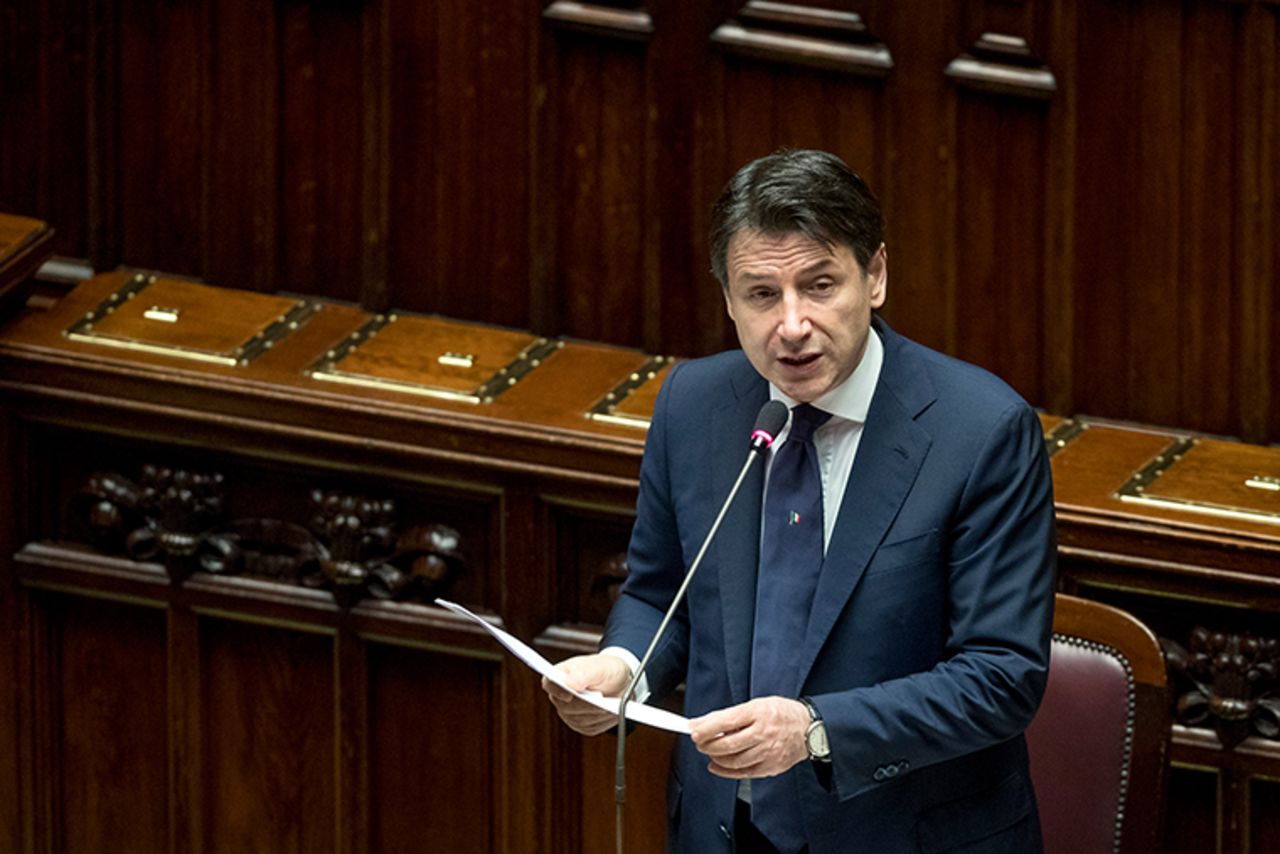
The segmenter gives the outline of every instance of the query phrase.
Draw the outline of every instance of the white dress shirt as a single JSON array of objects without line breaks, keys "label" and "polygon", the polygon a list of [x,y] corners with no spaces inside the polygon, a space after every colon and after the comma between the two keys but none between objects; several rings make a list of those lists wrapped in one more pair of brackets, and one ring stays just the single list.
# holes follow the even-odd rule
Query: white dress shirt
[{"label": "white dress shirt", "polygon": [[[817,454],[822,483],[824,527],[824,553],[830,540],[849,479],[871,402],[883,364],[884,348],[878,334],[873,331],[869,332],[863,356],[854,372],[843,382],[810,403],[816,408],[829,413],[833,416],[815,431],[813,439]],[[783,401],[790,409],[800,404],[770,384],[771,399]],[[790,434],[790,420],[775,442],[775,447],[780,448]],[[764,494],[767,495],[767,484],[773,461],[771,453],[766,469]]]}]

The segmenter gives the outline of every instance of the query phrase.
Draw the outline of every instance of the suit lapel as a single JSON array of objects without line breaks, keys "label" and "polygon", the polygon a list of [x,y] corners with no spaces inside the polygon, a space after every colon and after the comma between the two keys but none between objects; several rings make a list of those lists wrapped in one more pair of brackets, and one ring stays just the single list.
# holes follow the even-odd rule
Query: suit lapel
[{"label": "suit lapel", "polygon": [[[736,703],[748,699],[750,657],[754,619],[764,465],[764,459],[759,459],[752,466],[712,545],[718,569],[725,652],[731,694]],[[712,434],[719,441],[711,462],[713,467],[715,506],[727,496],[744,462],[750,429],[760,408],[768,398],[768,385],[753,371],[735,384],[740,394],[731,404],[716,411]]]},{"label": "suit lapel", "polygon": [[904,345],[904,341],[877,318],[876,325],[885,341],[885,359],[835,526],[822,569],[798,668],[802,686],[817,656],[912,487],[932,439],[913,419],[934,400],[932,388],[918,356]]}]

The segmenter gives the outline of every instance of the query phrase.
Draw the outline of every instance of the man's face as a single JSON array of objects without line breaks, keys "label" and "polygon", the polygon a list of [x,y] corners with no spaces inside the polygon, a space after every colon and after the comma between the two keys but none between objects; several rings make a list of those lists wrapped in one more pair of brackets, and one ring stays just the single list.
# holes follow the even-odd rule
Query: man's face
[{"label": "man's face", "polygon": [[864,272],[849,247],[837,246],[833,249],[798,232],[774,236],[751,231],[734,234],[727,251],[728,282],[725,291],[728,314],[735,324],[742,348],[756,370],[791,398],[809,403],[848,378],[861,360],[869,332],[871,311],[884,305],[887,279],[885,247],[882,243]]}]

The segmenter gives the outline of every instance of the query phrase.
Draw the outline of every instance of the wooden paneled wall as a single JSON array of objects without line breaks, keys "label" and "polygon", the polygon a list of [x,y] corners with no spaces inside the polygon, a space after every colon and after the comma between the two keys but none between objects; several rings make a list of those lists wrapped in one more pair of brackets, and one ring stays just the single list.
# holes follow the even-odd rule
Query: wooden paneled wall
[{"label": "wooden paneled wall", "polygon": [[427,311],[693,356],[733,343],[706,260],[707,209],[728,176],[746,160],[784,145],[829,147],[861,169],[886,204],[892,279],[887,317],[907,334],[996,370],[1033,402],[1056,412],[1085,412],[1280,442],[1280,241],[1280,6],[1273,0],[816,0],[790,5],[733,0],[624,2],[321,0],[0,0],[0,207],[46,218],[60,231],[60,251],[106,269],[122,263],[195,275],[228,286],[313,293],[380,307]]}]

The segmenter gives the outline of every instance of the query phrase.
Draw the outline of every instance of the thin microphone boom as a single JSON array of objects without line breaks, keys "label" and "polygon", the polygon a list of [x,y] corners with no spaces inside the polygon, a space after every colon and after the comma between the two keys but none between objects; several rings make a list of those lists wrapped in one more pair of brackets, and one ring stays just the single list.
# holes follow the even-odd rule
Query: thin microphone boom
[{"label": "thin microphone boom", "polygon": [[759,411],[752,434],[747,457],[732,487],[643,656],[619,700],[617,720],[617,744],[615,778],[616,824],[616,854],[623,854],[623,806],[625,802],[625,770],[626,708],[663,634],[685,596],[686,592],[726,514],[755,460],[771,447],[777,435],[786,423],[789,413],[787,406],[779,400],[769,400]]}]

